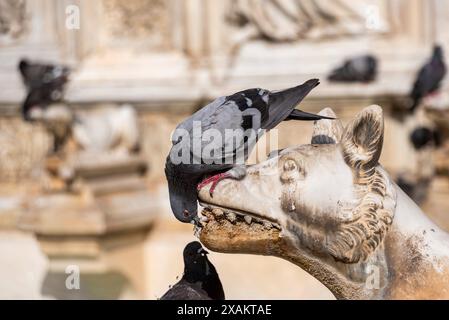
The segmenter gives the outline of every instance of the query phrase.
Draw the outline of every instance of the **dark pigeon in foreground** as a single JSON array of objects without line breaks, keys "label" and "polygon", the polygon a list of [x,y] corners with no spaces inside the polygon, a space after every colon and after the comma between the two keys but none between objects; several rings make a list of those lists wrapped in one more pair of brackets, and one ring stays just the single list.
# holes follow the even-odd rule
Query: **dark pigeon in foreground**
[{"label": "dark pigeon in foreground", "polygon": [[436,92],[440,87],[441,83],[445,76],[447,71],[446,64],[445,65],[443,50],[441,46],[435,46],[433,52],[431,59],[425,63],[418,73],[411,92],[410,95],[412,102],[410,109],[412,111],[419,105],[423,98],[427,96]]},{"label": "dark pigeon in foreground", "polygon": [[64,66],[38,63],[33,63],[23,58],[19,63],[18,67],[27,91],[27,95],[22,107],[22,114],[24,119],[28,121],[31,120],[30,114],[33,109],[44,109],[52,103],[60,101],[63,97],[63,91],[70,72],[69,68]]},{"label": "dark pigeon in foreground", "polygon": [[[168,184],[171,208],[177,219],[183,222],[198,222],[197,209],[197,190],[209,183],[213,183],[210,189],[211,197],[216,184],[221,180],[227,178],[240,179],[244,177],[246,173],[244,163],[255,144],[255,140],[246,138],[238,141],[225,132],[240,130],[244,131],[249,130],[258,134],[263,134],[263,130],[269,130],[275,127],[284,120],[319,120],[325,117],[304,112],[294,108],[307,96],[307,94],[320,83],[318,79],[312,79],[299,86],[274,93],[264,89],[250,89],[227,96],[220,97],[204,107],[184,121],[178,126],[172,139],[172,147],[166,160],[165,171]],[[194,149],[195,144],[194,139],[203,138],[206,130],[220,133],[220,139],[215,139],[211,142],[200,140],[201,147],[200,151]],[[178,130],[186,132],[186,136],[175,136]],[[200,152],[207,147],[212,151],[206,154]],[[195,124],[201,128],[200,134],[194,130]],[[181,161],[179,159],[180,149],[182,154],[187,156]],[[203,180],[208,174],[213,176]],[[238,155],[240,160],[236,161]]]},{"label": "dark pigeon in foreground", "polygon": [[374,81],[377,75],[377,60],[374,56],[370,55],[365,55],[344,61],[343,65],[333,70],[328,77],[328,81],[339,82],[369,82]]},{"label": "dark pigeon in foreground", "polygon": [[184,261],[184,274],[180,281],[168,290],[161,298],[161,300],[224,300],[225,296],[221,282],[215,268],[212,263],[208,260],[207,256],[208,252],[204,250],[199,242],[195,241],[188,244],[185,248],[183,253]]}]

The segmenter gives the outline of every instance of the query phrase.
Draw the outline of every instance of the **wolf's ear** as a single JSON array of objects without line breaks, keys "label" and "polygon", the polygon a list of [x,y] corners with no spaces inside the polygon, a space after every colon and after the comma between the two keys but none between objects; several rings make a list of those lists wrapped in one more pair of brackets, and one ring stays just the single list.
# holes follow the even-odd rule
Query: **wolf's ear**
[{"label": "wolf's ear", "polygon": [[331,108],[325,108],[318,113],[319,115],[333,118],[336,120],[330,120],[326,119],[320,120],[314,122],[311,144],[334,144],[339,143],[343,132],[343,127],[341,121],[337,117]]},{"label": "wolf's ear", "polygon": [[369,175],[378,162],[382,150],[384,131],[384,122],[382,108],[376,105],[372,105],[359,112],[354,120],[349,123],[343,134],[341,142],[341,146],[345,161],[356,173],[358,177]]}]

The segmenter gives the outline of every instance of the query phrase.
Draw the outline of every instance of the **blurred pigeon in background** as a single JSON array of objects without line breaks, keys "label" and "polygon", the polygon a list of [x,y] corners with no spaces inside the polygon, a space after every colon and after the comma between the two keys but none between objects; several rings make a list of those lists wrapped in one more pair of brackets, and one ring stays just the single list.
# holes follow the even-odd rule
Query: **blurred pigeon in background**
[{"label": "blurred pigeon in background", "polygon": [[378,65],[377,60],[374,56],[370,55],[363,55],[365,56],[356,57],[352,59],[345,60],[342,66],[338,67],[332,71],[328,77],[328,81],[339,82],[369,82],[374,81],[377,75],[377,71]]},{"label": "blurred pigeon in background", "polygon": [[57,65],[38,63],[33,63],[25,59],[21,59],[18,67],[27,91],[27,95],[22,107],[22,113],[24,120],[28,121],[32,120],[31,113],[33,109],[42,110],[46,108],[49,104],[60,101],[63,97],[63,91],[69,75],[70,71],[68,67]]},{"label": "blurred pigeon in background", "polygon": [[[197,209],[197,190],[210,183],[214,183],[209,190],[212,196],[216,184],[221,180],[227,178],[240,179],[244,177],[246,173],[244,162],[248,157],[255,144],[254,139],[242,139],[236,143],[234,137],[226,133],[227,131],[248,130],[255,132],[260,137],[264,129],[269,130],[275,127],[284,120],[318,120],[326,117],[308,113],[294,109],[308,93],[319,84],[319,80],[313,79],[301,85],[274,93],[264,89],[249,89],[227,96],[220,97],[204,107],[177,126],[177,132],[184,131],[187,136],[172,137],[172,147],[166,160],[165,171],[168,184],[171,208],[176,218],[183,222],[198,222]],[[211,141],[203,141],[203,134],[208,130],[218,132],[221,138]],[[199,138],[201,146],[200,155],[195,148],[195,140]],[[244,158],[241,165],[236,164],[236,157],[243,154]],[[187,157],[179,161],[179,154],[181,150],[184,155],[188,151]],[[194,129],[195,123],[200,125],[200,133],[196,133]],[[211,153],[205,154],[201,153],[206,147],[210,149]],[[210,173],[215,175],[200,182]]]},{"label": "blurred pigeon in background", "polygon": [[431,59],[425,63],[419,71],[410,94],[410,98],[412,99],[412,103],[410,109],[412,112],[419,105],[423,98],[427,96],[436,92],[440,87],[441,83],[445,76],[447,71],[446,65],[444,59],[444,55],[443,50],[441,46],[436,45],[433,50],[433,53]]},{"label": "blurred pigeon in background", "polygon": [[410,140],[414,146],[415,150],[420,150],[425,147],[428,146],[437,146],[437,147],[441,144],[441,140],[440,133],[436,130],[426,127],[422,126],[413,130],[411,134],[410,135]]},{"label": "blurred pigeon in background", "polygon": [[224,300],[225,296],[221,282],[215,268],[212,263],[208,260],[207,256],[208,252],[204,250],[200,243],[196,241],[188,243],[183,252],[184,264],[184,273],[180,281],[178,282],[165,293],[161,298],[161,300]]}]

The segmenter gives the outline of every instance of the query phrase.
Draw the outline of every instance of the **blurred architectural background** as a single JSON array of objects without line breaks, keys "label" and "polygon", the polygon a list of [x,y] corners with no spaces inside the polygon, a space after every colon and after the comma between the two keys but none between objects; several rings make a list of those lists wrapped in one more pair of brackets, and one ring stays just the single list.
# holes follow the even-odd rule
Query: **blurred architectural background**
[{"label": "blurred architectural background", "polygon": [[[170,143],[170,134],[178,122],[217,96],[252,87],[279,89],[299,84],[310,78],[320,78],[322,82],[303,103],[301,109],[312,112],[331,106],[344,122],[363,107],[375,103],[382,106],[386,115],[386,139],[381,161],[390,173],[404,184],[437,223],[449,231],[449,183],[445,148],[432,145],[419,150],[414,149],[408,137],[415,128],[423,126],[441,129],[444,138],[447,114],[443,111],[429,111],[423,108],[411,116],[403,108],[417,71],[431,53],[434,44],[439,43],[449,52],[449,0],[443,0],[115,0],[0,0],[0,298],[138,298],[153,299],[161,296],[182,272],[182,250],[187,242],[194,239],[192,227],[180,224],[171,216],[163,168]],[[124,104],[133,105],[139,130],[139,149],[116,156],[109,145],[94,155],[81,156],[78,149],[67,148],[62,159],[50,156],[52,137],[43,123],[25,123],[21,117],[19,108],[26,94],[16,66],[21,58],[69,65],[73,70],[65,94],[65,105],[76,112],[101,115],[101,110],[117,110]],[[211,254],[228,298],[246,298],[327,299],[332,297],[329,291],[314,279],[290,263],[271,257]],[[327,74],[346,58],[368,53],[376,56],[379,62],[379,72],[376,81],[364,84],[335,84],[326,81]],[[312,124],[287,122],[279,126],[280,147],[310,142]],[[67,290],[66,279],[74,265],[81,271],[80,289]],[[51,175],[52,171],[66,169],[72,171],[70,186]],[[73,24],[79,13],[79,29]],[[93,125],[93,131],[99,132],[101,125]]]}]

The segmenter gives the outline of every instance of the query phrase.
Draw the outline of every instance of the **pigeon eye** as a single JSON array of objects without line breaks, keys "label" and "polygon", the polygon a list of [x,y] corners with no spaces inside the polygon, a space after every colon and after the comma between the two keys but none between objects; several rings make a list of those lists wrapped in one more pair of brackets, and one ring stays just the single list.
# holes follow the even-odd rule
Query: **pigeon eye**
[{"label": "pigeon eye", "polygon": [[186,208],[183,212],[183,214],[186,218],[187,217],[189,216],[189,212]]}]

